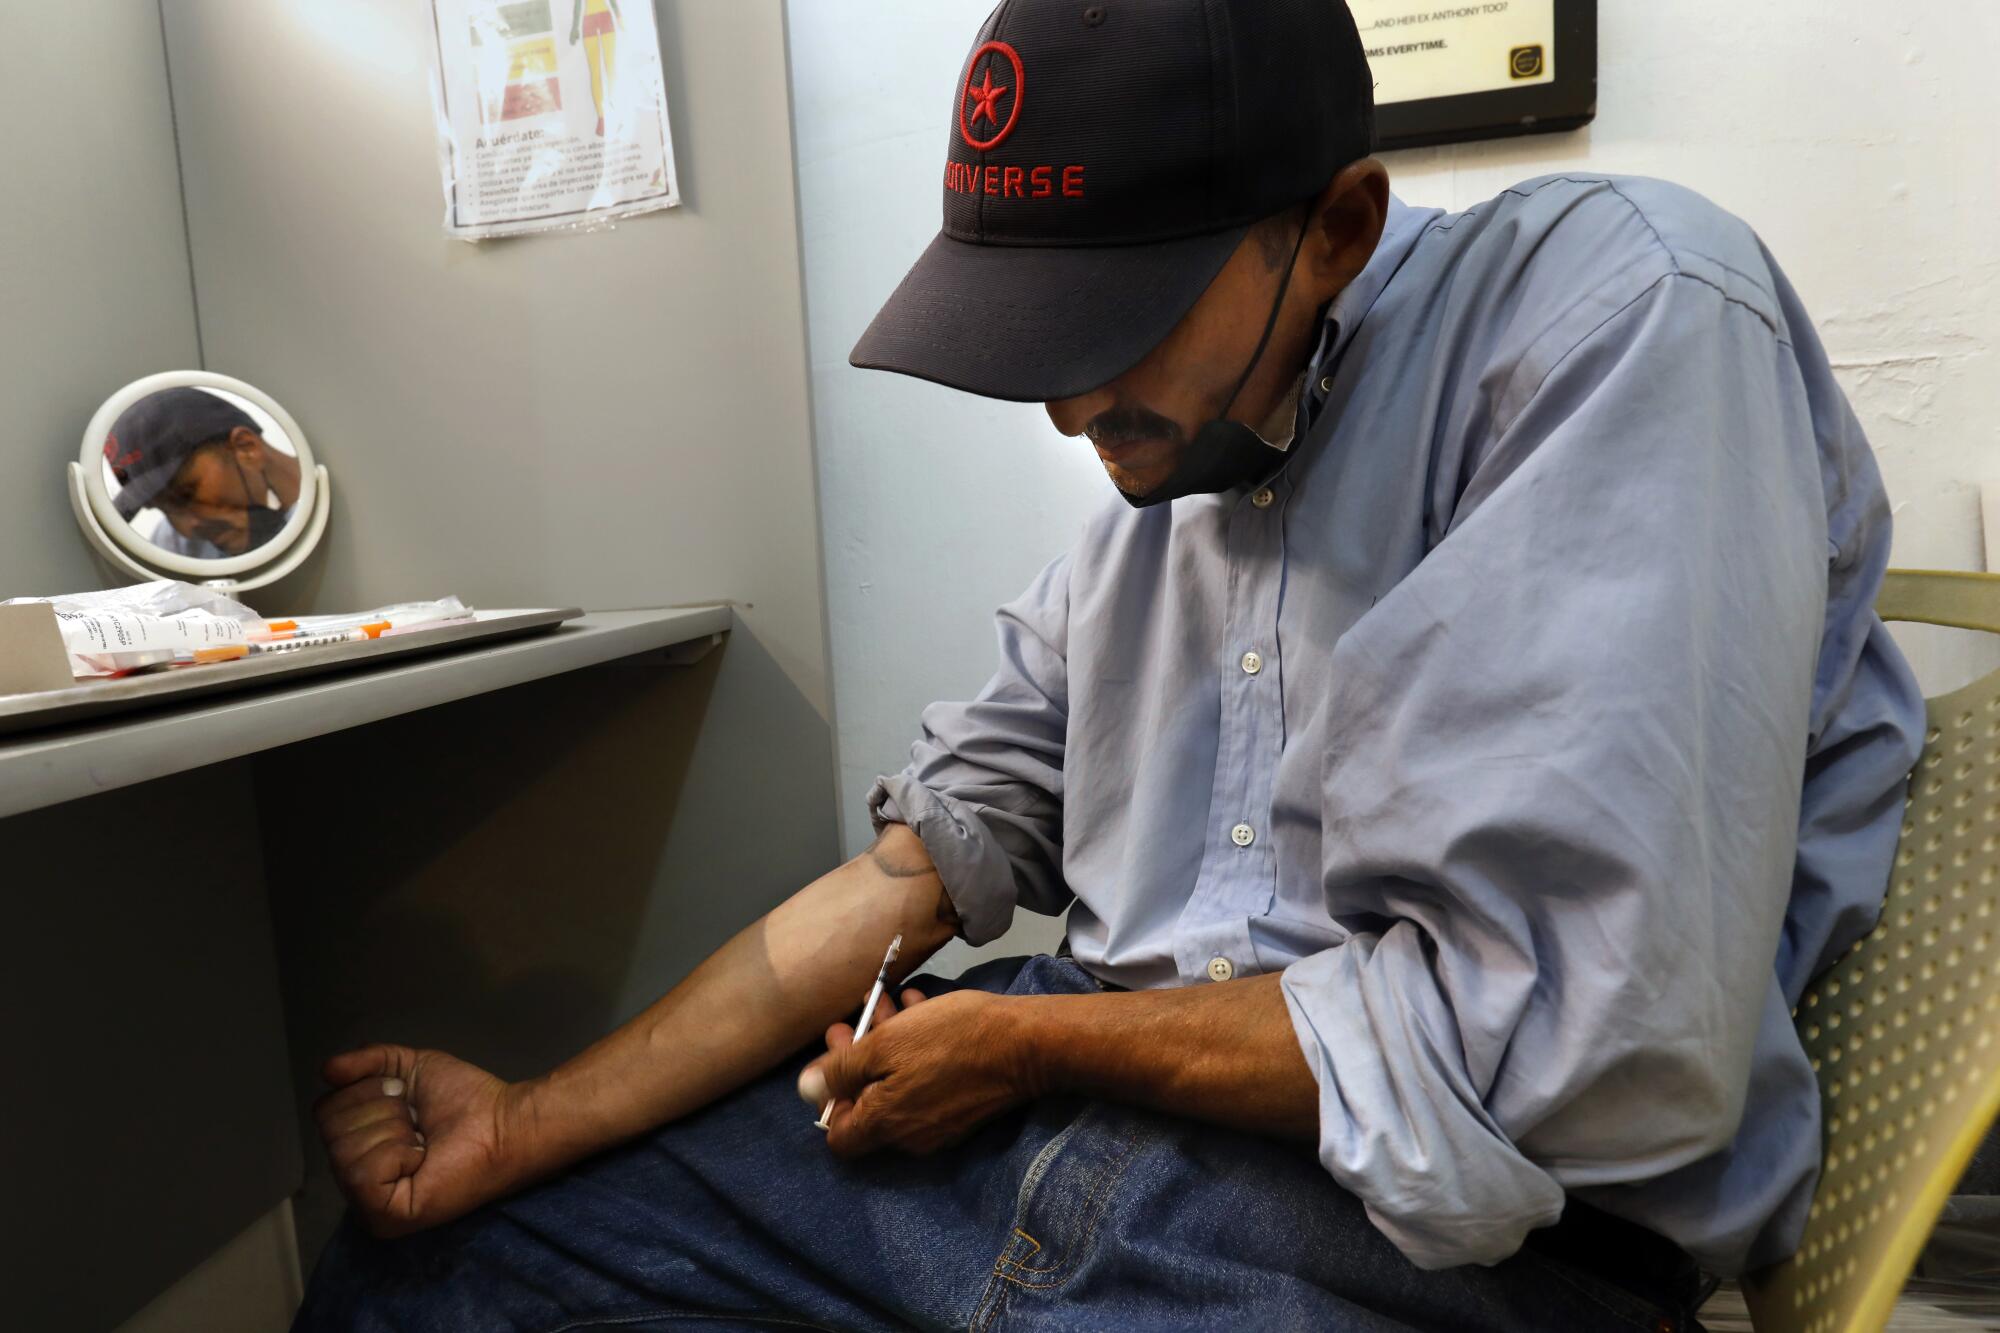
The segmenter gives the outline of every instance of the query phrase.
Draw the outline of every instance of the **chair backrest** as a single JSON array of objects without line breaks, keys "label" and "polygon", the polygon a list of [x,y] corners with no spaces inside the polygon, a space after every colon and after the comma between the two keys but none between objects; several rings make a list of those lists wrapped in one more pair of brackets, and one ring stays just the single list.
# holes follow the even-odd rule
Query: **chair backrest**
[{"label": "chair backrest", "polygon": [[[1913,775],[1896,861],[1879,925],[1809,986],[1794,1016],[1822,1088],[1824,1169],[1800,1250],[1793,1258],[1744,1279],[1744,1293],[1758,1333],[1874,1333],[1883,1328],[1948,1196],[2000,1111],[2000,671],[1930,703],[1926,744]],[[1877,605],[1882,617],[2000,632],[2000,575],[1891,570]]]}]

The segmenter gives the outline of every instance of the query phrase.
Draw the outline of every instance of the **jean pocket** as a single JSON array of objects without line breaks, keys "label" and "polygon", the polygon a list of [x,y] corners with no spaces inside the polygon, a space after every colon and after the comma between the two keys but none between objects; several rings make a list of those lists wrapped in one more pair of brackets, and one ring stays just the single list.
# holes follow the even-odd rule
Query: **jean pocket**
[{"label": "jean pocket", "polygon": [[1113,1205],[1120,1180],[1152,1136],[1143,1117],[1108,1103],[1088,1102],[1038,1156],[1024,1180],[1012,1227],[994,1264],[994,1277],[1020,1286],[1046,1288],[1061,1285],[1089,1261],[1100,1229]]}]

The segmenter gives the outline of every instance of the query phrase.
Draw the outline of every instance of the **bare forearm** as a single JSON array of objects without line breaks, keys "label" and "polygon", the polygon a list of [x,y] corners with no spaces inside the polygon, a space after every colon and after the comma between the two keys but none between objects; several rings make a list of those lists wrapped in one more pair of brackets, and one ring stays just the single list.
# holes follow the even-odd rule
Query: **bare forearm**
[{"label": "bare forearm", "polygon": [[905,936],[897,977],[913,971],[951,937],[957,927],[936,873],[915,834],[901,825],[891,825],[868,851],[823,876],[733,938],[650,1008],[529,1087],[521,1149],[538,1170],[551,1170],[693,1111],[765,1071],[859,1005],[894,934]]},{"label": "bare forearm", "polygon": [[1187,1117],[1292,1139],[1314,1140],[1318,1129],[1318,1089],[1299,1047],[1275,974],[1217,984],[1097,995],[1022,997],[1013,1018],[1038,1091],[1074,1093],[1149,1107]]}]

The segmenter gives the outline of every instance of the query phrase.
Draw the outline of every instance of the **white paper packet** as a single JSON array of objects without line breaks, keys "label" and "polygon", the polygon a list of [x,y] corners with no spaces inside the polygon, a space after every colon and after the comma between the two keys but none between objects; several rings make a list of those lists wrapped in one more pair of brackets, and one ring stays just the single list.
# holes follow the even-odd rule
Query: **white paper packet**
[{"label": "white paper packet", "polygon": [[251,629],[263,623],[254,610],[215,590],[171,579],[113,589],[51,597],[14,598],[2,604],[45,602],[53,606],[74,676],[102,676],[170,660],[199,650],[243,642]]}]

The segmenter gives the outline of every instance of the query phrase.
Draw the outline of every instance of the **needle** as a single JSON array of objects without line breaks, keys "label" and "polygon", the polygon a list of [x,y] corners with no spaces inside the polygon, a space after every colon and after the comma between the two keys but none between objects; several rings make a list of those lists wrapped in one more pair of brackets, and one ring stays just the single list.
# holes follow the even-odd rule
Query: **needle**
[{"label": "needle", "polygon": [[[856,1028],[853,1040],[857,1043],[867,1032],[877,1005],[886,987],[888,969],[898,956],[903,937],[899,932],[891,942],[867,1000]],[[835,1104],[834,1100],[829,1100],[815,1124],[822,1129],[829,1128],[831,1114]]]}]

